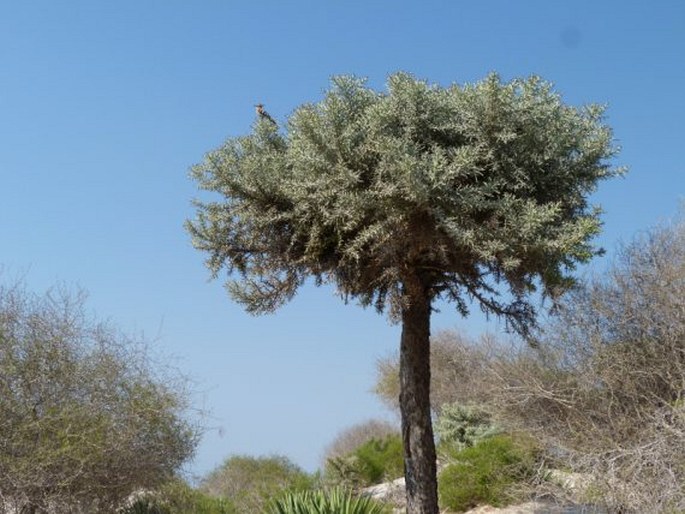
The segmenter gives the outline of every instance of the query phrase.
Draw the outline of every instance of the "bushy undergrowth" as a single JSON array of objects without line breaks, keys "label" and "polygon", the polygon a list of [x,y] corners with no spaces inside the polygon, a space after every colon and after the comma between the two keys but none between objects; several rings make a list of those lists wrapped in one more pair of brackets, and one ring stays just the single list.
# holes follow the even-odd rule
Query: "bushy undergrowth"
[{"label": "bushy undergrowth", "polygon": [[228,499],[211,497],[189,486],[183,482],[173,482],[168,484],[155,493],[140,496],[129,506],[121,510],[119,514],[239,514],[238,510]]},{"label": "bushy undergrowth", "polygon": [[591,278],[563,298],[554,317],[539,335],[539,349],[517,355],[506,355],[492,363],[492,383],[496,386],[495,409],[503,416],[532,433],[549,448],[564,448],[565,466],[592,483],[593,500],[605,504],[610,511],[664,513],[685,512],[685,410],[682,403],[685,378],[685,209],[674,222],[653,228],[619,249],[612,265],[602,274]]},{"label": "bushy undergrowth", "polygon": [[382,504],[368,497],[355,496],[348,490],[338,488],[326,491],[308,491],[289,493],[273,502],[268,514],[383,514],[388,512],[388,508]]},{"label": "bushy undergrowth", "polygon": [[329,459],[349,455],[362,445],[372,439],[382,439],[388,436],[395,435],[399,435],[399,429],[396,425],[385,420],[377,419],[369,419],[346,428],[337,434],[331,443],[327,446],[325,450],[322,464],[325,466]]},{"label": "bushy undergrowth", "polygon": [[480,504],[500,506],[519,500],[520,485],[530,480],[535,473],[536,448],[530,439],[501,434],[483,440],[471,447],[456,451],[452,454],[452,462],[439,474],[439,496],[442,507],[458,512],[467,510]]},{"label": "bushy undergrowth", "polygon": [[401,439],[399,435],[390,435],[379,439],[373,438],[362,444],[348,455],[329,459],[326,468],[326,477],[328,481],[336,485],[355,488],[363,487],[377,484],[385,480],[397,478],[403,475],[403,448]]},{"label": "bushy undergrowth", "polygon": [[383,439],[374,439],[360,446],[354,453],[357,457],[361,465],[363,477],[371,484],[378,483],[386,479],[396,478],[402,476],[403,472],[403,450],[402,441],[400,436],[389,436]]}]

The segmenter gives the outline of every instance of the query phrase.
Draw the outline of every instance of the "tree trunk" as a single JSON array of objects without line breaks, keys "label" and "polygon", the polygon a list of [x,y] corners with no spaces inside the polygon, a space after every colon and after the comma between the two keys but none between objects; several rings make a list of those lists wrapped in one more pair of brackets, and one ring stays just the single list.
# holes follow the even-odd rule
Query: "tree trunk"
[{"label": "tree trunk", "polygon": [[430,332],[431,298],[427,287],[418,279],[412,283],[404,283],[405,294],[408,301],[402,311],[402,329],[400,355],[400,406],[402,422],[407,506],[407,514],[438,514],[436,455],[431,419],[430,400]]}]

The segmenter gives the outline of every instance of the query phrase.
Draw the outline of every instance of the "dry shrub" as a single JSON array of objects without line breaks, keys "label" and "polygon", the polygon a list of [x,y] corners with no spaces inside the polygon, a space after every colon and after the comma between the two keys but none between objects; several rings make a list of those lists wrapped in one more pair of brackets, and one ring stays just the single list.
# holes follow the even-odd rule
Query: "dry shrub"
[{"label": "dry shrub", "polygon": [[110,512],[135,490],[154,488],[169,479],[192,455],[198,439],[196,427],[187,420],[188,395],[183,378],[151,360],[145,344],[131,340],[105,324],[90,319],[86,314],[83,295],[57,289],[43,296],[31,294],[20,285],[0,286],[0,511],[19,512],[82,513]]},{"label": "dry shrub", "polygon": [[589,474],[592,480],[591,492],[614,510],[645,512],[681,512],[685,509],[685,224],[682,220],[671,225],[654,229],[623,248],[611,270],[603,277],[592,280],[566,297],[556,317],[541,335],[539,350],[499,356],[491,362],[492,379],[499,390],[491,399],[503,416],[535,433],[578,471]]},{"label": "dry shrub", "polygon": [[[492,336],[483,336],[477,341],[470,340],[453,331],[441,331],[431,338],[431,407],[434,414],[439,414],[445,405],[458,404],[485,404],[489,394],[486,387],[487,381],[486,375],[489,371],[489,362],[501,346]],[[377,362],[377,379],[374,391],[385,404],[394,410],[399,411],[399,356],[394,354]]]}]

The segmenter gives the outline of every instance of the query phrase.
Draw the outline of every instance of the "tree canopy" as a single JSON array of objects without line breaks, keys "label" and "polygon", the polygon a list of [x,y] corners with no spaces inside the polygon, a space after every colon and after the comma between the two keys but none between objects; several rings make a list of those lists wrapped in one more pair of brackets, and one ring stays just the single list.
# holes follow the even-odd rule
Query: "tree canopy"
[{"label": "tree canopy", "polygon": [[[407,269],[420,270],[430,283],[432,295],[454,301],[460,313],[467,314],[469,297],[487,312],[506,317],[521,331],[535,318],[528,294],[540,287],[547,296],[566,286],[575,265],[589,260],[598,251],[588,241],[600,230],[599,212],[586,201],[599,180],[621,173],[608,162],[616,152],[611,131],[602,121],[604,108],[595,104],[580,108],[565,105],[550,84],[535,76],[503,83],[495,73],[476,84],[439,87],[398,72],[388,78],[388,92],[375,92],[361,79],[349,76],[335,77],[322,102],[305,104],[295,110],[282,131],[274,124],[257,121],[252,134],[230,139],[191,171],[201,188],[222,194],[219,201],[197,202],[197,218],[187,224],[196,247],[209,253],[207,264],[216,277],[224,268],[232,277],[228,284],[231,295],[253,313],[270,312],[290,298],[309,275],[319,283],[333,283],[341,295],[396,314],[403,301],[402,285]],[[498,294],[503,284],[509,294]]]},{"label": "tree canopy", "polygon": [[549,83],[535,77],[503,83],[495,73],[473,85],[440,87],[399,72],[389,77],[387,92],[376,92],[357,77],[336,77],[322,101],[297,107],[281,131],[277,124],[260,115],[250,135],[231,138],[191,171],[201,188],[221,194],[218,201],[197,202],[197,217],[186,224],[196,247],[209,253],[207,263],[214,276],[226,269],[230,294],[252,313],[270,312],[291,298],[309,276],[319,284],[332,283],[342,296],[386,311],[403,325],[400,348],[400,395],[408,513],[434,514],[438,512],[435,455],[430,409],[430,317],[434,300],[441,298],[454,302],[459,313],[466,316],[471,299],[487,313],[503,317],[513,329],[524,335],[535,322],[534,291],[553,298],[571,284],[573,268],[599,252],[590,242],[600,229],[599,211],[587,202],[598,181],[621,172],[608,162],[617,153],[610,128],[603,123],[601,106],[574,107],[565,105]]}]

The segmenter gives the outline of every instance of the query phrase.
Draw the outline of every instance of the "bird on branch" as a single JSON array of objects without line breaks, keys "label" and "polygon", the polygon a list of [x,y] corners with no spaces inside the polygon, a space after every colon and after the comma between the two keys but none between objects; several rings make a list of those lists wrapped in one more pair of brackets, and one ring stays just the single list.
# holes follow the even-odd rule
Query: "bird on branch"
[{"label": "bird on branch", "polygon": [[275,125],[276,125],[276,122],[269,114],[264,108],[263,104],[260,103],[255,105],[256,114],[257,114],[260,120],[262,119],[267,120]]}]

